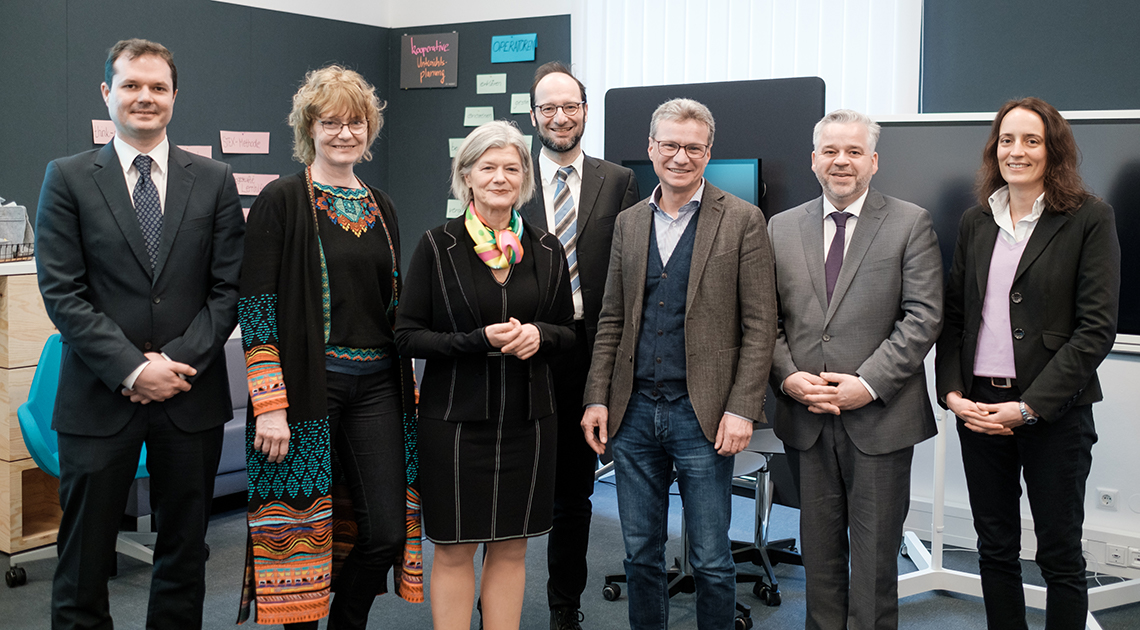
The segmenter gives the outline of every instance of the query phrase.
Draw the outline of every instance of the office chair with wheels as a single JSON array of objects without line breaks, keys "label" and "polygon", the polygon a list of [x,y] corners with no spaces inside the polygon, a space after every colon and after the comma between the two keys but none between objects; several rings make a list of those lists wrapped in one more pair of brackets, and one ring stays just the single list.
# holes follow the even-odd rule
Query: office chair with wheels
[{"label": "office chair with wheels", "polygon": [[[46,342],[37,365],[27,402],[18,407],[17,413],[24,442],[37,466],[46,473],[57,479],[60,474],[58,445],[56,432],[50,428],[61,366],[62,341],[59,334],[53,334]],[[115,551],[153,565],[153,551],[145,545],[154,545],[156,534],[150,531],[150,515],[138,518],[138,532],[120,532],[116,544]],[[49,546],[14,554],[9,557],[9,570],[4,574],[7,587],[14,588],[27,582],[26,570],[18,564],[57,556],[57,549],[55,544]],[[150,477],[146,467],[146,449],[145,444],[142,449],[135,479]]]}]

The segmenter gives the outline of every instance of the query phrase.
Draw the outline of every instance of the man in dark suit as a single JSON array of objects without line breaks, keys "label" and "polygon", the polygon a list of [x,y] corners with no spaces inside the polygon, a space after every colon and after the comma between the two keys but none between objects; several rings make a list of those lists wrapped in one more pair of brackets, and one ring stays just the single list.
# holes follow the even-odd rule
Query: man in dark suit
[{"label": "man in dark suit", "polygon": [[582,630],[579,621],[580,598],[587,582],[587,552],[597,456],[582,438],[579,423],[582,413],[582,398],[602,300],[616,215],[640,200],[637,182],[632,170],[584,154],[580,144],[588,112],[584,87],[561,62],[550,62],[537,68],[531,90],[531,119],[543,147],[535,161],[536,194],[520,211],[529,222],[558,235],[566,252],[571,275],[577,334],[575,348],[552,363],[559,427],[553,527],[548,540],[548,601],[551,612],[551,630]]},{"label": "man in dark suit", "polygon": [[59,558],[52,593],[53,629],[111,627],[106,581],[113,571],[115,538],[144,441],[157,531],[147,628],[201,628],[204,591],[205,533],[225,422],[232,417],[222,346],[235,325],[244,224],[235,184],[229,166],[179,150],[165,136],[177,92],[177,74],[170,52],[160,44],[138,39],[117,42],[108,55],[102,93],[117,131],[112,144],[52,162],[47,168],[37,215],[36,245],[38,278],[47,312],[63,337],[62,367],[52,426],[58,431],[62,517],[59,532]]},{"label": "man in dark suit", "polygon": [[756,207],[716,188],[703,178],[714,137],[714,120],[707,107],[691,99],[676,99],[660,105],[651,121],[648,152],[661,183],[651,196],[619,216],[614,232],[611,260],[585,396],[587,407],[581,423],[588,442],[600,454],[609,442],[615,463],[619,514],[625,543],[630,622],[632,630],[662,630],[668,626],[668,595],[664,557],[670,484],[674,468],[681,494],[697,596],[697,627],[703,630],[732,628],[735,611],[735,569],[728,535],[734,455],[748,445],[755,425],[764,422],[763,401],[776,330],[776,303],[771,252],[762,212]]},{"label": "man in dark suit", "polygon": [[897,555],[909,506],[912,446],[934,435],[936,430],[922,362],[939,334],[942,318],[942,267],[937,241],[928,212],[915,205],[882,195],[868,186],[877,166],[878,125],[860,113],[837,109],[815,125],[812,167],[822,186],[824,196],[772,217],[769,229],[774,252],[780,307],[780,326],[771,368],[771,384],[778,397],[775,432],[799,463],[801,503],[801,547],[806,576],[807,629],[897,628]]}]

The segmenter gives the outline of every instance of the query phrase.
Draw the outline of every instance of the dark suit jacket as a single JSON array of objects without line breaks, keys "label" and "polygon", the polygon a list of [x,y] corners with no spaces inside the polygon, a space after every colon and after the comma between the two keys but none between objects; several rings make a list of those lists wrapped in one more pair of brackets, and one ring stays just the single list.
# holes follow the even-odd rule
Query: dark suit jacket
[{"label": "dark suit jacket", "polygon": [[[632,170],[597,158],[584,155],[580,199],[575,199],[578,214],[576,244],[578,272],[587,336],[588,348],[592,348],[596,334],[610,257],[614,223],[619,213],[640,201],[638,184]],[[548,231],[543,188],[538,159],[536,155],[533,160],[537,193],[519,211],[529,223]]]},{"label": "dark suit jacket", "polygon": [[916,205],[870,190],[855,226],[830,303],[826,299],[822,197],[773,216],[769,229],[775,252],[777,286],[780,300],[780,325],[771,372],[771,385],[777,396],[776,435],[797,450],[808,450],[819,436],[825,417],[810,412],[807,407],[782,392],[781,385],[789,375],[799,370],[815,374],[825,371],[861,375],[880,397],[862,408],[841,413],[844,428],[857,448],[869,455],[890,453],[916,444],[936,434],[932,405],[929,398],[923,364],[942,327],[942,270],[940,252],[929,214]]},{"label": "dark suit jacket", "polygon": [[[473,267],[469,253],[472,246],[462,216],[424,233],[409,264],[395,329],[396,344],[402,356],[428,359],[421,384],[418,411],[424,417],[455,421],[484,420],[488,418],[488,353],[497,351],[486,339],[482,327],[495,322],[482,322],[476,300],[474,274],[479,270]],[[539,351],[527,361],[530,371],[529,420],[555,414],[553,383],[547,359],[571,348],[574,342],[573,309],[568,270],[563,249],[556,238],[524,221],[523,257],[532,257],[536,269],[540,303],[532,323],[539,329],[541,340]]]},{"label": "dark suit jacket", "polygon": [[[1058,420],[1073,405],[1095,403],[1103,398],[1096,370],[1114,344],[1118,312],[1120,273],[1120,250],[1112,207],[1091,197],[1074,213],[1059,213],[1048,210],[1041,216],[1022,254],[1010,293],[1009,304],[1017,380],[1025,402],[1046,421]],[[946,325],[937,346],[936,369],[938,398],[943,402],[947,393],[957,390],[970,399],[974,363],[992,253],[999,230],[989,207],[975,206],[962,215],[946,296]]]},{"label": "dark suit jacket", "polygon": [[[726,411],[761,423],[765,422],[763,404],[776,327],[776,298],[773,280],[771,248],[765,230],[765,219],[758,208],[706,182],[697,224],[686,302],[685,344],[688,391],[696,416],[707,438],[714,442],[721,418]],[[653,229],[652,211],[647,198],[619,216],[614,232],[610,266],[593,356],[583,403],[607,405],[609,436],[617,433],[633,390],[637,347],[642,319],[650,237]]]},{"label": "dark suit jacket", "polygon": [[36,252],[38,279],[47,312],[64,339],[62,366],[53,423],[57,431],[90,436],[110,436],[125,426],[139,406],[120,394],[123,379],[145,361],[144,351],[161,352],[198,370],[190,380],[192,388],[157,405],[184,431],[198,431],[224,424],[232,415],[222,346],[235,326],[244,223],[236,186],[228,165],[182,151],[171,142],[162,233],[156,268],[152,271],[139,223],[113,143],[101,148],[53,161],[47,168],[36,219]]}]

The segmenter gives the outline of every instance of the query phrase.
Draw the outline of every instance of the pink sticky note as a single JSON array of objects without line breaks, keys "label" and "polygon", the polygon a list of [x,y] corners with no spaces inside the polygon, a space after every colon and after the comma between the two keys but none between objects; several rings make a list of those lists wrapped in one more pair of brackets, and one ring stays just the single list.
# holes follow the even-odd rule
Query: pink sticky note
[{"label": "pink sticky note", "polygon": [[193,153],[208,158],[212,158],[212,146],[208,145],[177,145],[182,149],[190,153]]},{"label": "pink sticky note", "polygon": [[270,132],[240,132],[220,130],[222,154],[268,154]]},{"label": "pink sticky note", "polygon": [[105,145],[111,141],[115,134],[115,127],[113,122],[109,120],[92,120],[93,138],[93,143],[97,145]]},{"label": "pink sticky note", "polygon": [[264,187],[269,183],[279,178],[278,174],[256,174],[234,173],[234,176],[239,195],[255,196],[259,194]]}]

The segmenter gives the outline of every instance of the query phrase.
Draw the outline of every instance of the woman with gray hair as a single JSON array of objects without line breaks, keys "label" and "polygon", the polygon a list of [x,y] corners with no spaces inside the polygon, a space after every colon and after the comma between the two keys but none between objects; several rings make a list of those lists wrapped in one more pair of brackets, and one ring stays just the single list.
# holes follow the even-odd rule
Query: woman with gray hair
[{"label": "woman with gray hair", "polygon": [[574,344],[573,311],[569,274],[563,249],[556,237],[526,223],[516,210],[532,196],[535,186],[530,153],[518,128],[506,121],[493,121],[476,128],[461,145],[452,164],[452,192],[465,206],[464,214],[424,234],[412,257],[396,327],[396,343],[402,355],[427,359],[420,388],[418,445],[425,465],[421,475],[424,533],[435,545],[431,577],[432,614],[436,630],[469,629],[475,596],[474,557],[480,543],[486,543],[480,592],[484,625],[489,630],[519,628],[524,589],[527,538],[548,533],[552,520],[556,420],[549,361]]}]

